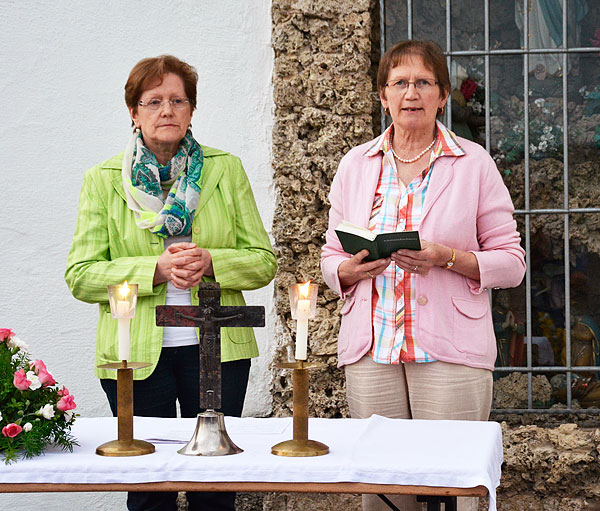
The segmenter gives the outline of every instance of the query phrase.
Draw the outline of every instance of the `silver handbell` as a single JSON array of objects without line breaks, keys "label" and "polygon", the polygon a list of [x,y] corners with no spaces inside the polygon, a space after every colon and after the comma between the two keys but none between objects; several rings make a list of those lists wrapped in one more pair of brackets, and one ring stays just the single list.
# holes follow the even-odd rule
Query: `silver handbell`
[{"label": "silver handbell", "polygon": [[241,453],[243,450],[233,443],[227,433],[223,413],[217,412],[213,409],[209,409],[204,412],[198,414],[196,428],[194,433],[191,439],[186,446],[177,451],[179,454],[191,456],[221,456]]}]

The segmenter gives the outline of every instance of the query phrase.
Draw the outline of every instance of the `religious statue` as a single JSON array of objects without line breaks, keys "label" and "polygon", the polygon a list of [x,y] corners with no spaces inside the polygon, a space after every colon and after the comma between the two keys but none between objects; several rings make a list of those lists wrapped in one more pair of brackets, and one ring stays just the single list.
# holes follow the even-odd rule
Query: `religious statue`
[{"label": "religious statue", "polygon": [[524,324],[520,319],[517,313],[511,309],[510,298],[509,292],[505,290],[500,290],[496,295],[492,312],[494,330],[496,337],[498,350],[497,367],[508,366],[518,367],[524,365],[526,353],[526,346],[523,341],[525,329]]},{"label": "religious statue", "polygon": [[[515,1],[515,22],[521,34],[521,41],[524,48],[524,32],[529,38],[529,48],[538,49],[542,48],[546,49],[559,48],[563,43],[562,24],[563,12],[563,0],[528,0],[528,8],[529,28],[525,31],[524,24],[523,1]],[[536,79],[543,80],[548,76],[562,76],[562,55],[557,53],[551,54],[529,54],[529,73],[533,72]],[[579,46],[580,38],[580,23],[588,11],[587,0],[569,0],[567,7],[567,19],[568,47],[574,47]],[[570,72],[571,67],[576,60],[576,56],[570,56],[568,60],[568,68],[566,72]]]},{"label": "religious statue", "polygon": [[[585,315],[574,317],[574,323],[571,332],[571,366],[596,366],[600,364],[600,344],[599,340],[600,332],[600,328],[590,316]],[[566,365],[566,342],[562,351],[562,362]],[[581,372],[579,376],[586,377],[591,376],[590,372]],[[598,373],[594,373],[594,377],[599,380]]]}]

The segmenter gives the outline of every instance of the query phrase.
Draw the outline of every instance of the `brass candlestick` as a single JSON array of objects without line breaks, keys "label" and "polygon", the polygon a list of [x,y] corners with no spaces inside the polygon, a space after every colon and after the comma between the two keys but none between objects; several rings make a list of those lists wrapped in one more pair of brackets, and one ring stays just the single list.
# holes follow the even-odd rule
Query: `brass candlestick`
[{"label": "brass candlestick", "polygon": [[322,364],[312,363],[307,363],[303,360],[299,360],[291,363],[280,363],[275,367],[282,368],[289,368],[293,369],[293,439],[278,443],[272,447],[272,454],[281,456],[300,457],[318,456],[328,454],[329,450],[328,446],[320,442],[308,439],[308,392],[309,380],[308,369],[318,367],[322,367]]},{"label": "brass candlestick", "polygon": [[133,438],[133,370],[149,366],[152,364],[140,362],[128,362],[124,360],[120,363],[111,363],[98,366],[101,369],[117,369],[117,401],[118,423],[118,439],[104,443],[96,448],[96,454],[104,456],[113,456],[117,457],[134,456],[149,454],[155,452],[155,446],[151,443]]}]

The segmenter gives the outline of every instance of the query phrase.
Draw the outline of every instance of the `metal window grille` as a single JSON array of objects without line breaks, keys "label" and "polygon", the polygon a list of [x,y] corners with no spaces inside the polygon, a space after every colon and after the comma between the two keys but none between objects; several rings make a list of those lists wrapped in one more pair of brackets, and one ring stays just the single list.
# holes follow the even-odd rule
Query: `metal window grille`
[{"label": "metal window grille", "polygon": [[[523,238],[528,260],[525,281],[525,320],[526,362],[524,366],[505,366],[496,368],[495,376],[514,372],[527,374],[527,406],[522,408],[493,408],[493,412],[521,414],[525,413],[548,414],[577,413],[600,414],[600,408],[573,408],[572,384],[577,374],[600,374],[600,365],[572,366],[571,290],[570,273],[571,264],[569,235],[570,221],[575,215],[599,215],[600,207],[570,207],[569,194],[569,145],[568,72],[562,72],[562,153],[563,175],[562,206],[554,208],[532,208],[530,193],[530,70],[529,61],[532,55],[559,55],[563,71],[569,69],[569,56],[599,54],[599,47],[580,45],[569,47],[568,4],[577,0],[562,0],[562,43],[557,47],[530,47],[529,24],[529,8],[532,0],[495,0],[495,2],[518,3],[522,6],[524,34],[520,48],[490,48],[490,0],[482,0],[476,4],[483,4],[483,49],[462,50],[453,48],[452,19],[453,7],[461,4],[472,6],[477,3],[470,0],[440,0],[436,28],[441,40],[445,30],[445,40],[437,41],[445,51],[449,70],[454,60],[466,57],[483,57],[483,81],[485,85],[484,107],[485,115],[485,149],[491,152],[491,121],[490,58],[518,56],[523,60],[522,75],[523,87],[524,207],[515,211],[515,216],[524,226]],[[548,366],[534,365],[532,347],[532,271],[529,255],[531,251],[531,220],[534,215],[562,215],[564,222],[564,325],[565,363]],[[415,9],[423,9],[423,2],[410,0],[380,0],[379,8],[381,33],[380,46],[381,54],[399,39],[424,38],[414,33]],[[532,394],[532,377],[542,373],[546,375],[564,373],[566,377],[566,408],[541,408],[534,405]],[[450,96],[446,111],[445,124],[452,129],[451,100]],[[390,21],[388,15],[392,6],[403,14]],[[381,113],[381,130],[385,130],[388,119]],[[595,205],[600,205],[597,191]],[[598,9],[591,1],[590,8]],[[405,27],[398,26],[405,19]],[[473,26],[474,31],[481,30]]]}]

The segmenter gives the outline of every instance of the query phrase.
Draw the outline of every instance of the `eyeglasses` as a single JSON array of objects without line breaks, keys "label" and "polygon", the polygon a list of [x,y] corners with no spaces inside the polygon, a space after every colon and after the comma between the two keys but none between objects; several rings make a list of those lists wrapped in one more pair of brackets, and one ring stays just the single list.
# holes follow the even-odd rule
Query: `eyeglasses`
[{"label": "eyeglasses", "polygon": [[420,78],[414,81],[410,81],[405,79],[401,79],[392,81],[385,84],[391,91],[397,92],[401,92],[405,93],[407,91],[410,84],[413,84],[416,89],[420,92],[425,93],[431,91],[438,84],[437,80]]},{"label": "eyeglasses", "polygon": [[177,110],[181,110],[186,108],[190,104],[190,100],[186,98],[173,98],[168,100],[152,99],[146,102],[142,101],[138,101],[138,105],[148,108],[149,110],[156,111],[160,109],[165,103],[169,103],[172,109]]}]

